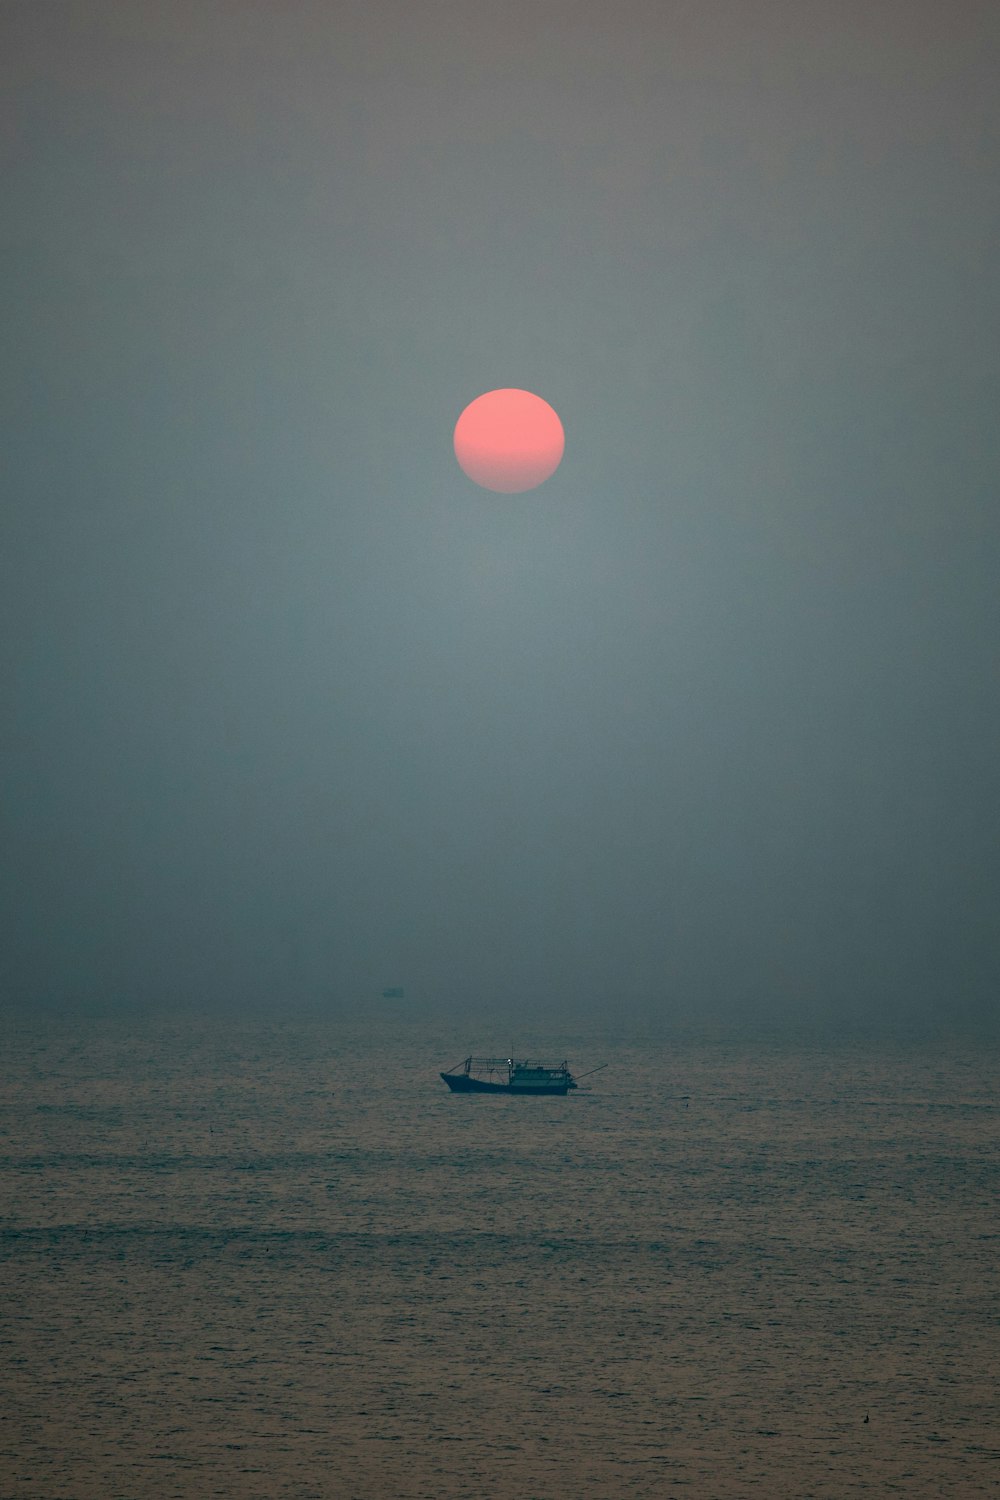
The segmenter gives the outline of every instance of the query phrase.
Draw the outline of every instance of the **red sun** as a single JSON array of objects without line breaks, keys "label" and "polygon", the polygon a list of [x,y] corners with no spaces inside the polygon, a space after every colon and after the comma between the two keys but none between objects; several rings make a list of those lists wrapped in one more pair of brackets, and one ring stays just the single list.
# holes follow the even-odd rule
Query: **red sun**
[{"label": "red sun", "polygon": [[563,457],[565,442],[563,426],[558,415],[546,401],[529,391],[508,388],[490,391],[478,397],[464,409],[455,427],[454,446],[458,463],[469,478],[482,487],[501,493],[518,493],[537,487],[553,474]]}]

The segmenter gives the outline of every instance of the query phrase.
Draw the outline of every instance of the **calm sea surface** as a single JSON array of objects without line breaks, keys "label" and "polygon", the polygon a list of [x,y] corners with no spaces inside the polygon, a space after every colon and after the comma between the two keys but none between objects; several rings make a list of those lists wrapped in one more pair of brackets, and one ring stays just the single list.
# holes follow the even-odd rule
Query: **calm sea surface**
[{"label": "calm sea surface", "polygon": [[324,1024],[21,1025],[5,1029],[0,1136],[0,1495],[5,1500],[51,1497],[492,1497],[747,1496],[972,1496],[1000,1494],[1000,1304],[997,1049],[958,1044],[785,1045],[759,1040],[629,1044],[594,1033],[522,1039],[583,1069],[610,1062],[574,1096],[538,1099],[451,1096],[436,1075],[468,1051],[502,1049],[509,1039],[386,1022],[372,1029]]}]

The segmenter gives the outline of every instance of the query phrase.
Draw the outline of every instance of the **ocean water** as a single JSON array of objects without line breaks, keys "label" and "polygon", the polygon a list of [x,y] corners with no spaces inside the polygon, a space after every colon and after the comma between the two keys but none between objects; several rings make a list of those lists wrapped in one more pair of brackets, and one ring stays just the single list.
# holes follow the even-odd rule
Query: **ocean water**
[{"label": "ocean water", "polygon": [[972,1496],[1000,1494],[1000,1240],[996,1047],[890,1042],[813,1044],[752,1037],[629,1041],[595,1031],[525,1039],[525,1048],[604,1069],[568,1098],[452,1097],[436,1074],[468,1052],[502,1050],[509,1040],[389,1020],[378,1024],[157,1022],[7,1026],[0,1124],[0,1495],[6,1500],[132,1497],[455,1497],[788,1496]]}]

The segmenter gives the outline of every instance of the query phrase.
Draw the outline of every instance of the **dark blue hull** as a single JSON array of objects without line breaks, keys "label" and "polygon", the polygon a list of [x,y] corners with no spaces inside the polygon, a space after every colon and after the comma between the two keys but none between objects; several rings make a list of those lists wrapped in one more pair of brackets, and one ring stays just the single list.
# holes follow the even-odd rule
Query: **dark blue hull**
[{"label": "dark blue hull", "polygon": [[575,1087],[575,1083],[566,1080],[558,1083],[521,1087],[507,1082],[499,1083],[472,1077],[464,1073],[456,1074],[442,1072],[440,1075],[452,1092],[479,1092],[515,1094],[521,1096],[542,1094],[547,1095],[566,1095],[570,1087]]}]

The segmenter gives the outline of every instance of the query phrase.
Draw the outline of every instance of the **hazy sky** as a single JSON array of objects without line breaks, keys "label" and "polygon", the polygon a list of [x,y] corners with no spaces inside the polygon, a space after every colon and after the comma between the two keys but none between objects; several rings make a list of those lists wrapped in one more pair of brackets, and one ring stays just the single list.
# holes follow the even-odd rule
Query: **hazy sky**
[{"label": "hazy sky", "polygon": [[[983,1020],[996,1014],[1000,973],[1000,88],[1000,10],[992,0],[453,0],[5,2],[0,13],[3,499],[0,599],[4,706],[0,974],[5,1003],[158,1007],[316,1004],[363,1011],[386,985],[404,984],[413,1007],[468,1007],[471,1044],[491,1007],[514,999],[554,1015]],[[561,413],[567,456],[553,480],[526,495],[494,496],[464,478],[450,448],[455,418],[476,394],[506,384],[536,390]]]}]

